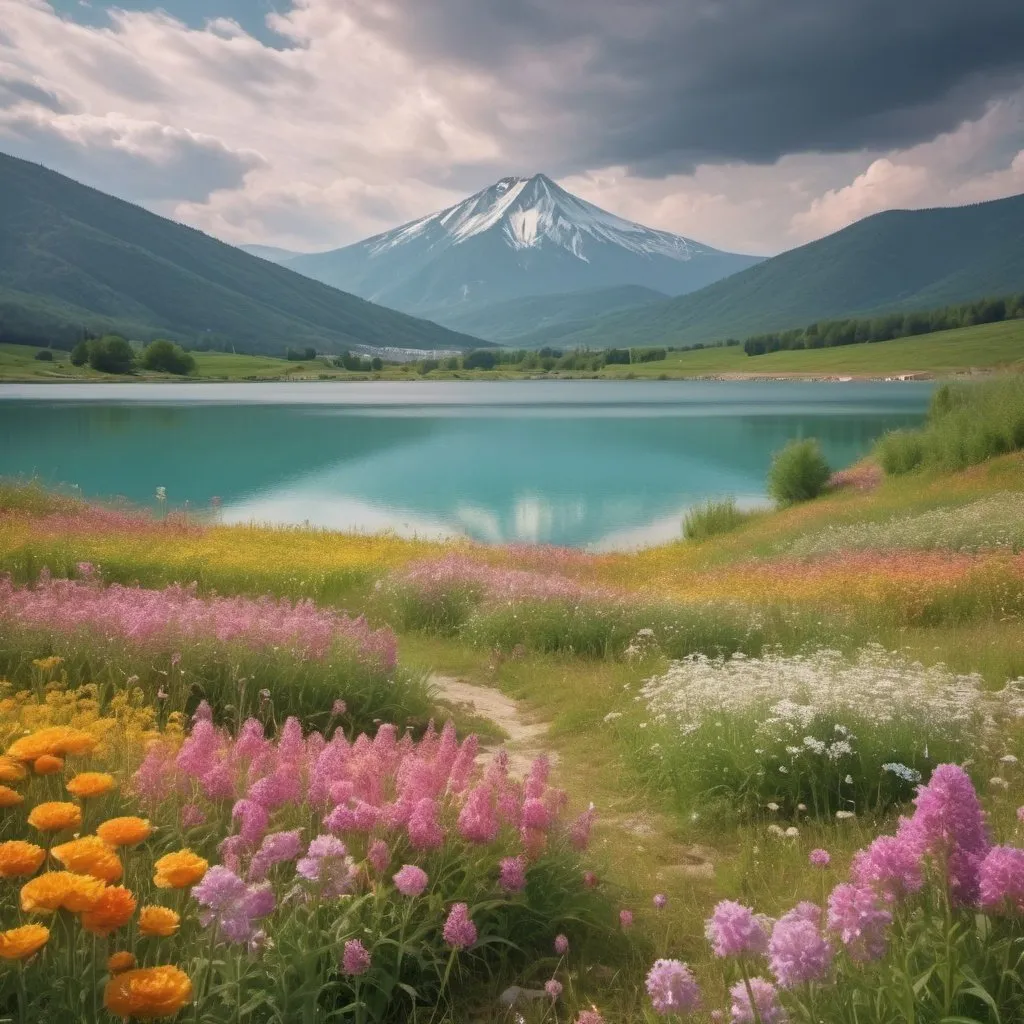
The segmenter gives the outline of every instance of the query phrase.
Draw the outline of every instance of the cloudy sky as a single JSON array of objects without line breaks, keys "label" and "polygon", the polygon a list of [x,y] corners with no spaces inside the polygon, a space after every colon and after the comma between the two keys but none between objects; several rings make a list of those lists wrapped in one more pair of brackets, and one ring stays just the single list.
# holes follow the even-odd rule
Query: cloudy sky
[{"label": "cloudy sky", "polygon": [[347,243],[442,207],[506,175],[544,171],[580,195],[624,216],[726,249],[770,254],[821,236],[880,209],[974,202],[1024,191],[1024,4],[1019,0],[163,0],[0,0],[0,150],[35,161],[233,242],[260,242],[311,251]]}]

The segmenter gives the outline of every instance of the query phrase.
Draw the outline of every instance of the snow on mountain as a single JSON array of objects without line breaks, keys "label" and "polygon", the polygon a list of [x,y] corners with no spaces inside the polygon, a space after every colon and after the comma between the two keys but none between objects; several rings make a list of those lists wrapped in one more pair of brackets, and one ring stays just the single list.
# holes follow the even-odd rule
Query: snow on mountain
[{"label": "snow on mountain", "polygon": [[724,253],[687,238],[625,220],[567,192],[542,173],[531,177],[506,177],[456,205],[346,248],[289,260],[288,267],[377,302],[444,322],[447,315],[464,315],[466,310],[523,296],[637,285],[676,295],[687,293],[757,262],[757,258]]}]

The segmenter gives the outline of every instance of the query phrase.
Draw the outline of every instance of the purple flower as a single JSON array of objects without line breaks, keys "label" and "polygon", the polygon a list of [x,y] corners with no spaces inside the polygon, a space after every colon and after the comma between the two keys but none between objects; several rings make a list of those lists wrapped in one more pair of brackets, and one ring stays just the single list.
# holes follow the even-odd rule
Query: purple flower
[{"label": "purple flower", "polygon": [[230,942],[250,942],[257,930],[253,922],[272,913],[275,906],[274,894],[268,885],[250,886],[226,867],[214,866],[208,870],[202,881],[192,888],[192,896],[204,909],[200,914],[200,921],[205,927],[215,923],[219,934]]},{"label": "purple flower", "polygon": [[232,809],[232,820],[240,821],[239,834],[246,843],[254,845],[262,839],[269,822],[269,812],[266,807],[249,799],[241,799],[235,803]]},{"label": "purple flower", "polygon": [[692,973],[686,964],[674,959],[658,959],[653,965],[646,978],[646,989],[656,1013],[663,1015],[676,1014],[689,1014],[698,1008],[700,1001],[700,990]]},{"label": "purple flower", "polygon": [[633,914],[631,910],[627,909],[622,909],[619,913],[619,919],[621,927],[626,930],[632,927],[633,923]]},{"label": "purple flower", "polygon": [[987,910],[1003,911],[1011,909],[1017,912],[1024,912],[1024,849],[1005,846],[995,846],[988,853],[981,865],[979,879],[980,905]]},{"label": "purple flower", "polygon": [[811,851],[808,857],[809,862],[813,867],[823,868],[827,867],[831,862],[831,857],[828,851],[820,848]]},{"label": "purple flower", "polygon": [[469,916],[467,904],[463,903],[457,903],[452,906],[443,929],[443,936],[447,944],[454,949],[465,949],[477,942],[477,930]]},{"label": "purple flower", "polygon": [[500,883],[502,888],[509,892],[522,892],[526,887],[526,871],[527,863],[524,856],[502,858],[500,862]]},{"label": "purple flower", "polygon": [[580,814],[570,827],[570,842],[574,849],[580,852],[585,851],[589,845],[591,830],[596,817],[596,809],[592,803],[587,810]]},{"label": "purple flower", "polygon": [[873,889],[844,882],[833,889],[828,902],[828,929],[839,936],[851,958],[859,962],[867,962],[881,958],[885,954],[887,941],[886,932],[892,921],[892,914],[880,907],[878,895]]},{"label": "purple flower", "polygon": [[802,903],[778,920],[774,926],[769,943],[769,962],[779,984],[784,988],[793,988],[806,982],[823,981],[828,975],[834,954],[831,945],[821,932],[821,909],[812,903]]},{"label": "purple flower", "polygon": [[749,954],[764,954],[767,950],[769,938],[766,919],[755,915],[752,910],[734,901],[721,901],[714,909],[712,916],[706,923],[706,936],[712,944],[715,955],[722,957]]},{"label": "purple flower", "polygon": [[551,814],[546,804],[540,798],[532,797],[525,800],[522,807],[521,820],[523,827],[541,830],[546,830],[551,824]]},{"label": "purple flower", "polygon": [[393,876],[393,880],[399,892],[403,895],[413,897],[421,895],[426,888],[429,881],[427,873],[417,866],[406,864]]},{"label": "purple flower", "polygon": [[270,869],[277,864],[294,860],[300,856],[303,846],[300,828],[268,834],[264,837],[260,846],[250,863],[249,874],[250,881],[260,881],[266,878]]},{"label": "purple flower", "polygon": [[206,815],[200,806],[194,803],[190,803],[183,806],[181,810],[180,817],[181,826],[186,829],[192,828],[202,824],[206,821]]},{"label": "purple flower", "polygon": [[554,943],[554,949],[556,954],[560,956],[564,956],[568,953],[570,946],[567,938],[563,933],[556,936]]},{"label": "purple flower", "polygon": [[296,871],[299,876],[320,885],[322,895],[328,898],[336,898],[350,891],[355,877],[355,865],[348,853],[345,844],[335,836],[324,834],[315,838],[311,841],[304,857],[300,858],[296,865]]},{"label": "purple flower", "polygon": [[915,800],[916,810],[911,819],[902,821],[897,835],[921,855],[929,855],[946,867],[951,894],[959,905],[971,905],[977,902],[980,866],[991,845],[983,812],[969,777],[963,769],[953,764],[943,764],[936,767],[927,786],[920,787]]},{"label": "purple flower", "polygon": [[920,851],[903,836],[879,836],[866,848],[855,854],[851,866],[850,877],[858,886],[873,887],[887,895],[898,898],[919,891],[924,883]]},{"label": "purple flower", "polygon": [[342,958],[342,969],[345,974],[351,976],[358,976],[366,973],[371,964],[371,955],[358,938],[346,941]]},{"label": "purple flower", "polygon": [[661,910],[667,906],[668,900],[667,896],[663,893],[659,893],[654,895],[652,902],[656,909]]},{"label": "purple flower", "polygon": [[580,1012],[576,1019],[575,1024],[605,1024],[605,1020],[601,1014],[593,1007],[589,1010],[584,1010]]},{"label": "purple flower", "polygon": [[[755,977],[749,980],[750,992],[743,981],[737,983],[729,990],[732,998],[731,1017],[733,1024],[775,1024],[782,1024],[789,1019],[783,1007],[779,1004],[775,987],[766,979]],[[751,1003],[751,993],[753,997],[753,1007]]]},{"label": "purple flower", "polygon": [[371,842],[367,854],[367,859],[371,866],[378,874],[382,874],[386,871],[391,859],[391,854],[387,843],[380,839],[376,839]]},{"label": "purple flower", "polygon": [[550,979],[544,984],[545,991],[552,1000],[557,1000],[563,991],[563,987],[561,983],[555,979]]}]

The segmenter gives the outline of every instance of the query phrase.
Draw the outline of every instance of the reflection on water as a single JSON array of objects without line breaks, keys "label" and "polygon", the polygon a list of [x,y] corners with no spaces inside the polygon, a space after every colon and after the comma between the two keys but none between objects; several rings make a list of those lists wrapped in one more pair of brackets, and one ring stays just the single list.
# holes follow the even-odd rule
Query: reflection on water
[{"label": "reflection on water", "polygon": [[678,537],[683,511],[708,496],[733,495],[745,503],[761,502],[770,455],[792,437],[818,437],[833,465],[846,465],[862,454],[882,431],[920,421],[930,393],[928,384],[884,384],[645,382],[546,382],[535,384],[205,385],[0,387],[0,474],[36,474],[47,482],[77,483],[87,495],[150,502],[157,486],[165,487],[172,502],[204,506],[218,496],[226,521],[306,522],[337,529],[382,530],[433,537],[467,535],[490,542],[514,540],[625,548]]}]

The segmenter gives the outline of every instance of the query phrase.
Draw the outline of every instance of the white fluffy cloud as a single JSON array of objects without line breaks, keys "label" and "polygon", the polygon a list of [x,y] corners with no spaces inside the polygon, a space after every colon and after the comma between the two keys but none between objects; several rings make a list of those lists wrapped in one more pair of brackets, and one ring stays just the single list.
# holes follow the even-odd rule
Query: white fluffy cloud
[{"label": "white fluffy cloud", "polygon": [[[193,29],[158,11],[112,14],[106,27],[80,25],[59,17],[45,0],[0,0],[0,150],[27,157],[232,241],[319,248],[350,242],[458,200],[497,177],[565,166],[578,133],[558,104],[558,89],[588,62],[586,44],[569,39],[559,46],[559,67],[526,50],[517,69],[488,71],[476,63],[418,57],[386,21],[395,7],[379,4],[376,18],[367,17],[367,4],[340,0],[301,0],[268,20],[284,46],[267,46],[224,17]],[[725,248],[766,254],[817,237],[883,208],[977,201],[1024,190],[1024,120],[1021,101],[1003,100],[953,131],[905,151],[790,154],[771,164],[705,163],[689,173],[644,178],[622,166],[600,166],[562,178],[564,185],[615,212]],[[615,69],[608,68],[609,89],[615,86]]]}]

